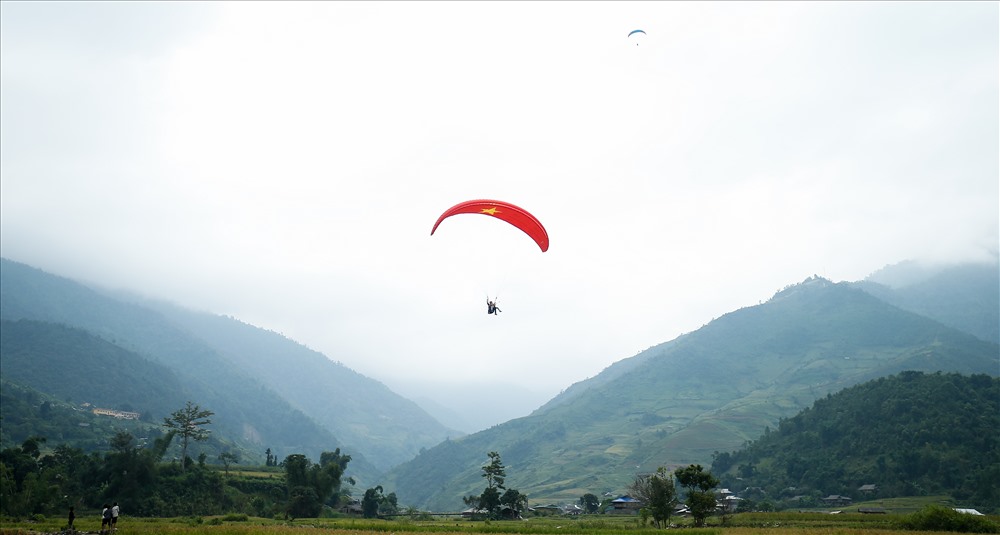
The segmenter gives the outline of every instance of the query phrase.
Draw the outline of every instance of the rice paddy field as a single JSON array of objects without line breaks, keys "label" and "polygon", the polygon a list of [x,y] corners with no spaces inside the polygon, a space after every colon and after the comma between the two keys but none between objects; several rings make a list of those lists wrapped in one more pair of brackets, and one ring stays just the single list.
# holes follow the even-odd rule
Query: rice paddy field
[{"label": "rice paddy field", "polygon": [[[549,535],[572,534],[599,535],[653,535],[659,533],[713,535],[850,535],[871,533],[888,535],[907,533],[952,533],[947,531],[913,531],[900,528],[898,521],[904,515],[816,512],[782,512],[778,513],[752,513],[710,518],[707,527],[694,528],[685,517],[673,519],[671,528],[664,530],[641,524],[638,518],[597,515],[575,517],[540,517],[517,521],[474,521],[452,517],[428,517],[388,520],[348,518],[280,520],[233,515],[214,517],[144,518],[122,517],[115,535],[180,535],[197,534],[220,535],[312,535],[316,534],[347,535],[454,535],[473,534]],[[65,519],[36,518],[32,520],[0,522],[0,535],[67,534]],[[77,518],[76,533],[99,534],[101,520],[94,518]],[[993,525],[1000,525],[1000,517],[989,517]]]}]

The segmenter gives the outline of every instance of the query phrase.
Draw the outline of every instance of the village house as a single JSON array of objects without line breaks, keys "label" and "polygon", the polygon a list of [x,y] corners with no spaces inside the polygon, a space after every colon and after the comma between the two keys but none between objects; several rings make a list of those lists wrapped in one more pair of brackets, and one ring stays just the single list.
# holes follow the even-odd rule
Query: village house
[{"label": "village house", "polygon": [[717,500],[717,509],[725,513],[736,513],[740,503],[743,499],[732,494],[728,494],[721,499]]},{"label": "village house", "polygon": [[827,506],[838,507],[849,505],[852,503],[852,498],[846,496],[838,495],[831,495],[821,499]]},{"label": "village house", "polygon": [[529,511],[533,512],[540,515],[554,515],[561,514],[562,510],[558,505],[554,504],[548,504],[536,506],[529,508]]},{"label": "village house", "polygon": [[858,492],[867,497],[871,497],[875,495],[877,491],[877,486],[874,484],[864,484],[858,488]]},{"label": "village house", "polygon": [[340,508],[340,512],[345,514],[354,515],[359,515],[363,514],[363,508],[359,499],[352,499]]},{"label": "village house", "polygon": [[642,508],[643,503],[640,501],[627,495],[624,495],[611,501],[612,508],[606,511],[606,513],[615,514],[637,514],[638,510]]}]

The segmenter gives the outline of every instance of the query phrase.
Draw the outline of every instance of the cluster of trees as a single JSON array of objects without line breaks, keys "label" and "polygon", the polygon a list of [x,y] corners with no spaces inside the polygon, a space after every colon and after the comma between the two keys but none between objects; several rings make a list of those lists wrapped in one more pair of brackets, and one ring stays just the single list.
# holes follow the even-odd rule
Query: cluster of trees
[{"label": "cluster of trees", "polygon": [[[189,442],[205,440],[210,433],[206,426],[211,423],[212,412],[189,402],[164,420],[163,427],[168,431],[150,445],[140,446],[130,432],[118,432],[112,437],[109,451],[86,453],[81,449],[62,444],[43,455],[44,437],[31,437],[20,445],[0,450],[0,513],[16,517],[34,514],[63,515],[71,505],[80,509],[97,509],[105,502],[118,501],[129,514],[144,516],[206,515],[239,512],[260,516],[287,515],[293,517],[319,516],[324,506],[336,507],[340,500],[343,474],[352,457],[337,451],[322,453],[317,465],[301,454],[290,455],[278,465],[286,472],[284,480],[228,479],[228,465],[239,462],[239,456],[225,451],[218,457],[226,472],[206,465],[207,455],[202,452],[196,461],[186,455]],[[180,462],[163,462],[163,458],[174,438],[180,438],[182,454]]]},{"label": "cluster of trees", "polygon": [[521,514],[527,509],[528,501],[527,495],[523,494],[516,489],[509,489],[505,487],[506,470],[499,453],[493,451],[488,453],[489,463],[482,467],[483,472],[482,476],[486,481],[486,486],[483,492],[478,496],[472,495],[463,498],[464,504],[481,513],[489,519],[510,518],[520,518]]},{"label": "cluster of trees", "polygon": [[319,464],[314,464],[302,454],[290,454],[282,463],[285,469],[285,482],[288,494],[286,513],[293,517],[319,517],[324,505],[336,507],[343,474],[351,459],[350,455],[342,455],[338,447],[334,452],[322,452]]},{"label": "cluster of trees", "polygon": [[663,467],[659,467],[655,473],[638,476],[630,486],[629,490],[633,497],[641,501],[645,506],[640,512],[651,517],[656,528],[664,528],[669,526],[669,520],[676,506],[680,503],[674,479],[684,488],[684,502],[697,526],[703,526],[705,519],[715,511],[716,499],[713,490],[720,482],[700,465],[693,464],[686,467],[675,470],[672,475]]},{"label": "cluster of trees", "polygon": [[375,487],[367,489],[361,502],[362,509],[362,513],[365,518],[375,518],[381,515],[392,515],[398,513],[398,504],[396,494],[393,492],[385,495],[382,487],[379,485]]}]

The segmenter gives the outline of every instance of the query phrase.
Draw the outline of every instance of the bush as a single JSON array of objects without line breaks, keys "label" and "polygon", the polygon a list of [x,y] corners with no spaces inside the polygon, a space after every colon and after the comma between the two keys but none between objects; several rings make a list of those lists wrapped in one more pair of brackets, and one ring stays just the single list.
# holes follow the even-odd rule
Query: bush
[{"label": "bush", "polygon": [[247,514],[236,514],[233,513],[225,515],[222,519],[223,521],[238,522],[246,522],[249,518]]},{"label": "bush", "polygon": [[900,526],[905,529],[924,531],[948,531],[972,533],[1000,533],[1000,525],[982,516],[960,513],[950,508],[937,505],[930,505],[919,511],[907,516],[900,521]]}]

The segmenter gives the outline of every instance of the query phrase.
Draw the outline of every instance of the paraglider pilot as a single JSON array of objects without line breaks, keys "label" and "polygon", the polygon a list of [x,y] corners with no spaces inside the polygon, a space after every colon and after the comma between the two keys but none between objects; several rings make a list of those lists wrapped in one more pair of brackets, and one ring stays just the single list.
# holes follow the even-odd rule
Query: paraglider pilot
[{"label": "paraglider pilot", "polygon": [[498,315],[496,314],[502,311],[496,306],[496,304],[495,300],[492,301],[487,298],[488,315],[489,314]]}]

